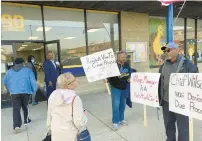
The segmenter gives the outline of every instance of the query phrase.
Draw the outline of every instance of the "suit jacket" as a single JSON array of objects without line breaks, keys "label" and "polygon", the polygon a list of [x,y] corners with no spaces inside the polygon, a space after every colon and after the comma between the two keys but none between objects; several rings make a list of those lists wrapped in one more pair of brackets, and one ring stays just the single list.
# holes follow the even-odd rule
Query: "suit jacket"
[{"label": "suit jacket", "polygon": [[50,60],[46,60],[43,64],[44,71],[45,75],[45,80],[43,80],[47,83],[51,82],[50,81],[55,85],[58,77],[59,75],[59,69],[56,65],[56,69],[55,67],[51,61]]}]

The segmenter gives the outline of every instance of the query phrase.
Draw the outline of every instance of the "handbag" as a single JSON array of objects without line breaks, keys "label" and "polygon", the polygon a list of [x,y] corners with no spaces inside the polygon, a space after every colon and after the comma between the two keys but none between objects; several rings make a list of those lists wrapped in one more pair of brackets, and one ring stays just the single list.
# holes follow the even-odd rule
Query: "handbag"
[{"label": "handbag", "polygon": [[[91,137],[89,132],[88,129],[85,130],[81,132],[80,133],[78,128],[77,131],[78,129],[77,137],[77,141],[91,141]],[[76,95],[73,99],[72,104],[72,121],[73,119],[73,109],[74,101],[76,97]],[[74,125],[74,120],[73,122],[74,126],[77,128],[75,124]]]}]

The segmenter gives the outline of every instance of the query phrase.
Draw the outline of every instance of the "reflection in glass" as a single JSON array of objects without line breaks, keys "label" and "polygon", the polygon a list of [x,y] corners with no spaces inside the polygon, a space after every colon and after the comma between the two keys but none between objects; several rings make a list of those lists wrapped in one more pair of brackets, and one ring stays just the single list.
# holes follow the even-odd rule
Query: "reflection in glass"
[{"label": "reflection in glass", "polygon": [[194,63],[194,59],[195,47],[195,20],[193,19],[187,19],[187,58]]},{"label": "reflection in glass", "polygon": [[119,50],[119,45],[118,20],[118,14],[114,14],[102,12],[96,12],[88,11],[87,14],[87,23],[88,41],[88,46],[89,54],[91,54],[95,52],[101,51],[109,48],[113,48],[115,52]]},{"label": "reflection in glass", "polygon": [[41,11],[40,6],[23,6],[15,5],[17,6],[6,4],[2,4],[2,10],[1,21],[2,19],[1,26],[2,33],[1,38],[1,40],[43,40],[42,24]]},{"label": "reflection in glass", "polygon": [[[62,8],[56,8],[58,9],[48,7],[44,7],[44,9],[45,27],[50,29],[50,30],[46,32],[46,40],[49,41],[58,39],[60,40],[61,54],[61,62],[63,66],[76,65],[81,65],[80,58],[81,57],[86,55],[85,31],[84,20],[84,11],[82,10],[70,10]],[[53,47],[48,47],[51,48]],[[53,50],[54,52],[54,47]]]},{"label": "reflection in glass", "polygon": [[[178,44],[180,49],[180,54],[184,54],[184,19],[182,18],[178,18],[175,23],[173,28],[174,32],[174,42]],[[191,27],[187,27],[188,29]]]},{"label": "reflection in glass", "polygon": [[1,94],[7,94],[7,92],[5,86],[3,84],[3,78],[10,65],[12,66],[14,61],[13,50],[12,45],[1,45]]},{"label": "reflection in glass", "polygon": [[197,20],[197,48],[198,48],[197,52],[197,56],[199,72],[202,72],[202,20]]}]

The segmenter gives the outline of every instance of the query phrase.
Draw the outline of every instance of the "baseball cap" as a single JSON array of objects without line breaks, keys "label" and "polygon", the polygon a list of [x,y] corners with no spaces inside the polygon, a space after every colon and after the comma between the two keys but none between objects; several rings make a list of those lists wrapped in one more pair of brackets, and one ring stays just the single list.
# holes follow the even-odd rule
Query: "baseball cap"
[{"label": "baseball cap", "polygon": [[24,59],[22,58],[16,58],[15,60],[15,64],[20,64],[24,63]]},{"label": "baseball cap", "polygon": [[175,49],[179,47],[176,43],[172,42],[168,43],[167,45],[162,47],[161,50],[163,50],[163,51],[167,48],[171,49]]}]

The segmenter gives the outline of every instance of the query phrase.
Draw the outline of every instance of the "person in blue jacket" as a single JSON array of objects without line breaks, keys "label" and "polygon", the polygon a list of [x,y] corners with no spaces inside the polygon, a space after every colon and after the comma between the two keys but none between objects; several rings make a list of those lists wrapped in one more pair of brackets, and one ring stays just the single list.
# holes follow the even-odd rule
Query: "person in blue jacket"
[{"label": "person in blue jacket", "polygon": [[31,122],[31,119],[29,117],[29,111],[28,106],[31,95],[36,93],[37,89],[37,82],[35,78],[34,74],[31,69],[28,68],[23,66],[24,60],[21,58],[16,58],[14,67],[7,71],[4,77],[3,82],[8,91],[12,98],[13,112],[13,129],[18,133],[20,132],[20,128],[22,124],[21,116],[20,112],[21,108],[22,107],[24,114],[24,124],[26,125]]},{"label": "person in blue jacket", "polygon": [[47,59],[43,64],[44,71],[45,75],[45,80],[44,80],[46,84],[47,94],[46,93],[47,99],[47,101],[49,97],[54,90],[56,90],[56,82],[60,72],[59,69],[60,71],[59,65],[55,63],[57,62],[54,61],[53,55],[54,55],[52,51],[49,51],[47,55]]}]

